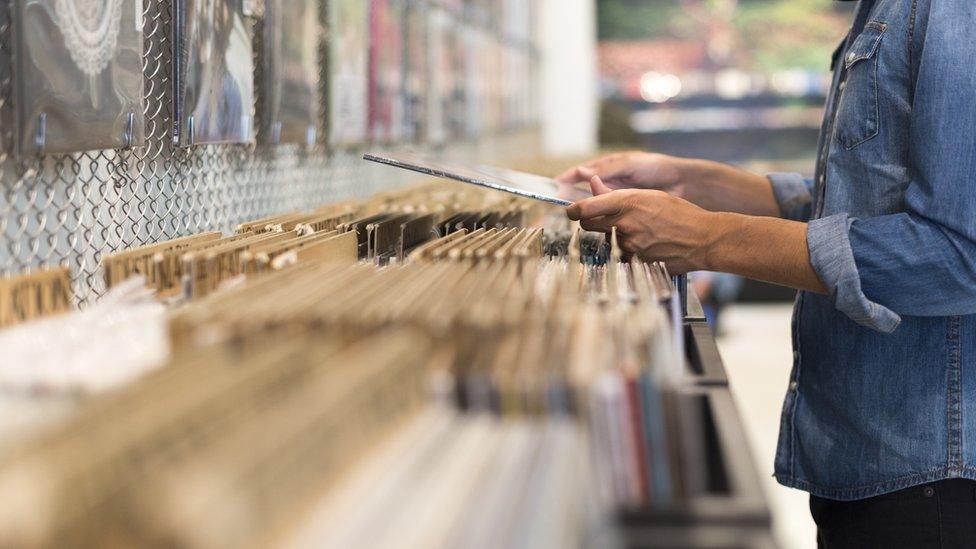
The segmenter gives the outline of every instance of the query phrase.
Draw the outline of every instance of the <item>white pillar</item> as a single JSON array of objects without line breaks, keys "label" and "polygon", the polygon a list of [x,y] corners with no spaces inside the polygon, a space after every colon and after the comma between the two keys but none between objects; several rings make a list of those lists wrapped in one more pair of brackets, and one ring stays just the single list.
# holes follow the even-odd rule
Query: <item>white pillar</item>
[{"label": "white pillar", "polygon": [[544,153],[551,156],[584,155],[593,153],[597,147],[598,112],[598,88],[596,22],[596,0],[541,0],[538,21],[539,40],[542,57],[542,72],[540,76],[542,133]]}]

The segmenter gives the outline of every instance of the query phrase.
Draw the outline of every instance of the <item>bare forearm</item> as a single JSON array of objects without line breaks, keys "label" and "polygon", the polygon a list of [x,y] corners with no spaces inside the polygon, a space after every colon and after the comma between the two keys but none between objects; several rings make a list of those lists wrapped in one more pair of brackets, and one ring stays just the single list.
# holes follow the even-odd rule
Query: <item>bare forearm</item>
[{"label": "bare forearm", "polygon": [[781,212],[772,190],[772,185],[766,177],[728,165],[706,160],[688,159],[680,159],[678,166],[681,182],[675,190],[677,195],[705,209],[717,212],[730,212],[756,216],[780,217]]},{"label": "bare forearm", "polygon": [[701,267],[706,270],[731,273],[784,286],[826,294],[826,289],[811,265],[807,238],[807,224],[774,218],[725,213],[711,214],[710,224],[715,228],[711,231],[710,241],[702,250]]}]

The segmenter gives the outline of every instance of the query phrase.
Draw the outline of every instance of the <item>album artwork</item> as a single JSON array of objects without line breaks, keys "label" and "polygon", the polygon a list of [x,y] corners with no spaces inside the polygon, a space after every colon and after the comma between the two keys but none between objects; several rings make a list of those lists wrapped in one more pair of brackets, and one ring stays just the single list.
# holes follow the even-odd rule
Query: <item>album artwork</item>
[{"label": "album artwork", "polygon": [[393,142],[399,139],[403,133],[405,96],[402,92],[404,65],[402,30],[404,19],[404,0],[371,0],[370,22],[369,99],[369,128],[371,141],[379,143]]},{"label": "album artwork", "polygon": [[432,7],[428,13],[428,33],[427,62],[429,73],[427,84],[426,117],[427,141],[436,145],[445,143],[449,137],[447,115],[450,109],[453,91],[453,70],[450,53],[448,49],[448,33],[451,22],[451,17],[448,11],[439,7]]},{"label": "album artwork", "polygon": [[253,47],[248,27],[248,15],[244,10],[251,0],[175,0],[173,5],[174,13],[174,62],[174,142],[181,147],[211,143],[249,143],[253,141],[254,81]]},{"label": "album artwork", "polygon": [[502,70],[502,45],[496,36],[486,34],[486,42],[487,46],[484,51],[484,61],[486,82],[485,91],[485,103],[483,125],[484,132],[493,133],[501,130],[504,125],[503,100],[507,83],[504,78],[505,76]]},{"label": "album artwork", "polygon": [[423,140],[426,120],[426,96],[429,76],[427,50],[427,4],[422,0],[409,0],[404,20],[405,28],[403,45],[405,58],[405,70],[403,76],[403,100],[405,105],[404,120],[404,140],[415,142]]},{"label": "album artwork", "polygon": [[486,51],[489,46],[487,34],[483,28],[471,25],[465,26],[461,38],[464,54],[463,60],[464,66],[463,78],[464,82],[464,134],[470,138],[477,138],[484,134],[486,115],[488,78],[486,74],[488,56]]},{"label": "album artwork", "polygon": [[506,38],[513,40],[521,44],[529,42],[532,38],[531,30],[533,11],[533,2],[527,2],[524,0],[505,0],[502,4],[501,27]]},{"label": "album artwork", "polygon": [[369,26],[368,0],[334,0],[329,3],[330,39],[329,55],[330,77],[330,112],[329,120],[331,144],[336,147],[348,147],[365,143],[368,134]]},{"label": "album artwork", "polygon": [[426,142],[435,145],[442,144],[453,138],[465,135],[466,111],[466,51],[464,44],[469,27],[462,25],[461,0],[428,5],[425,18],[426,24],[426,77],[424,81],[424,130]]},{"label": "album artwork", "polygon": [[505,68],[507,81],[515,83],[508,91],[506,102],[507,125],[516,128],[523,127],[528,123],[529,115],[530,90],[532,86],[534,75],[529,72],[528,51],[525,47],[510,45],[505,49]]},{"label": "album artwork", "polygon": [[263,103],[260,139],[265,144],[292,143],[302,143],[309,147],[315,144],[318,113],[318,54],[320,35],[320,25],[317,0],[265,0],[265,7],[263,31]]},{"label": "album artwork", "polygon": [[22,0],[13,3],[13,62],[14,114],[17,131],[13,147],[19,155],[72,152],[130,147],[144,144],[143,17],[140,2],[120,0]]}]

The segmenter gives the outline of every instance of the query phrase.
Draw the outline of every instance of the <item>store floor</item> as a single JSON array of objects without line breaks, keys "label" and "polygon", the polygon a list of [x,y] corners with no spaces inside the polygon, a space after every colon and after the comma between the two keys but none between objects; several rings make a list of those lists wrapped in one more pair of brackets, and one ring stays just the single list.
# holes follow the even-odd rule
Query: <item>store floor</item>
[{"label": "store floor", "polygon": [[776,536],[782,549],[806,549],[815,547],[815,528],[808,510],[808,497],[806,493],[780,486],[772,477],[781,406],[788,382],[791,359],[790,324],[791,304],[777,305],[736,305],[728,308],[723,319],[723,330],[718,342],[730,379],[730,384],[745,425],[760,475],[766,481],[765,490],[772,511]]}]

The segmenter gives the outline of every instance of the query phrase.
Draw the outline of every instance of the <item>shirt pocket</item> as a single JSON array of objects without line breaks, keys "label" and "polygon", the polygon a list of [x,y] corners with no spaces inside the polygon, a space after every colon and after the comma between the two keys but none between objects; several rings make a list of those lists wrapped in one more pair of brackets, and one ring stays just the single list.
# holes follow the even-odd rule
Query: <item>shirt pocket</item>
[{"label": "shirt pocket", "polygon": [[873,21],[866,24],[862,32],[853,40],[843,60],[846,74],[839,87],[840,98],[835,123],[835,135],[838,142],[849,150],[874,137],[879,134],[878,50],[887,27],[886,23]]}]

